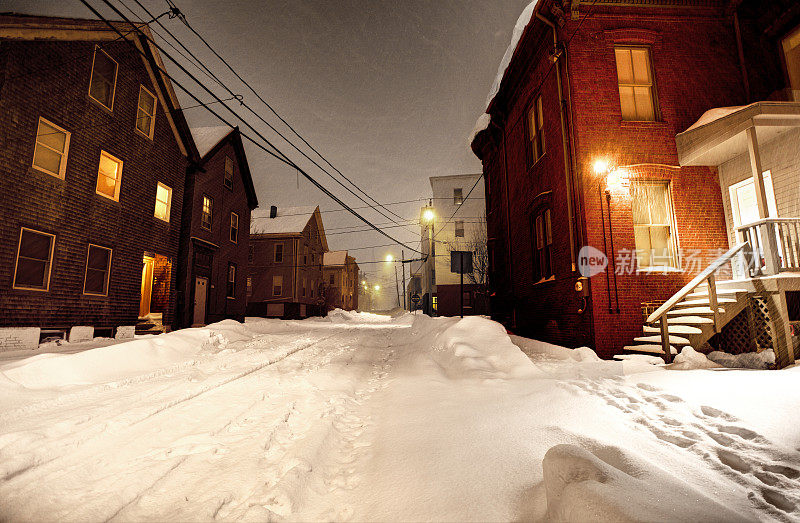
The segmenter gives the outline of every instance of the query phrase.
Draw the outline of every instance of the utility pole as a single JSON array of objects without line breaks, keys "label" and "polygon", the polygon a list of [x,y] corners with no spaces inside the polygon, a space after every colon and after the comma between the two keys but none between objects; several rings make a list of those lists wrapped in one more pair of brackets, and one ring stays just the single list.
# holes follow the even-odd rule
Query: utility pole
[{"label": "utility pole", "polygon": [[403,306],[404,310],[408,310],[407,303],[406,279],[405,276],[405,267],[404,252],[405,251],[401,250],[401,255],[402,277],[403,299]]},{"label": "utility pole", "polygon": [[397,302],[399,307],[401,306],[400,299],[400,294],[398,277],[397,266],[395,263],[394,268],[396,284]]}]

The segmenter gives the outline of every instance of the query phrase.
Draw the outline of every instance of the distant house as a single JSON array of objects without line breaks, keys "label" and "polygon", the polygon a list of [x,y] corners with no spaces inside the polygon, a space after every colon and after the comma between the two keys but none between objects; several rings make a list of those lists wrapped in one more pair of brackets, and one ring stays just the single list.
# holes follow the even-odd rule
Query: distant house
[{"label": "distant house", "polygon": [[[168,77],[158,72],[161,61],[155,48],[128,24],[114,23],[127,36],[122,39],[102,21],[0,14],[0,199],[0,326],[29,326],[62,332],[76,325],[94,326],[95,332],[110,336],[117,327],[134,325],[139,317],[148,316],[155,322],[169,326],[174,320],[176,272],[186,166],[198,156]],[[148,35],[147,26],[137,26]]]},{"label": "distant house", "polygon": [[359,272],[359,267],[354,257],[348,255],[347,250],[342,250],[323,253],[323,278],[325,302],[328,310],[337,308],[345,310],[358,310],[358,296],[359,286],[358,282]]},{"label": "distant house", "polygon": [[248,164],[239,130],[226,127],[206,127],[191,130],[200,158],[198,165],[187,176],[184,194],[180,257],[181,261],[178,278],[178,305],[177,324],[182,327],[202,325],[228,318],[243,320],[246,306],[246,285],[250,232],[250,213],[258,204]]},{"label": "distant house", "polygon": [[250,225],[250,240],[251,250],[247,284],[248,292],[247,315],[268,317],[299,318],[323,314],[325,306],[322,291],[323,276],[322,271],[323,255],[328,249],[326,237],[318,207],[292,207],[280,208],[273,206],[267,211],[258,210],[252,213]]}]

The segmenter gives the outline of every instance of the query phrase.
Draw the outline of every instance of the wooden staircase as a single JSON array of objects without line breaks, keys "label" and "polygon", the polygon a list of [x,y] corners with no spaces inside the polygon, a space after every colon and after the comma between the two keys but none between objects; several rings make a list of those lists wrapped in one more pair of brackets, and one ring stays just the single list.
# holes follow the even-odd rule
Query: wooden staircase
[{"label": "wooden staircase", "polygon": [[647,353],[662,354],[667,364],[685,345],[697,349],[702,346],[747,306],[749,291],[741,288],[727,285],[723,288],[717,288],[715,273],[731,260],[749,244],[745,242],[734,247],[714,261],[703,271],[648,317],[644,326],[644,335],[634,339],[635,344],[623,347],[625,351]]}]

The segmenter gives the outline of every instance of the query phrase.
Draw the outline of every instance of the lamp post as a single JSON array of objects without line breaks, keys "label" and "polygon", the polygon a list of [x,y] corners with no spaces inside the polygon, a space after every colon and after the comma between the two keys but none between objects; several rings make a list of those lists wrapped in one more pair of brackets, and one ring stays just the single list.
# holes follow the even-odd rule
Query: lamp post
[{"label": "lamp post", "polygon": [[429,243],[426,263],[428,267],[428,289],[429,293],[428,310],[424,311],[431,315],[432,311],[433,286],[434,268],[435,259],[433,253],[434,241],[433,237],[435,220],[435,213],[430,203],[429,206],[423,209],[422,216],[422,223],[426,224],[428,231],[428,237]]}]

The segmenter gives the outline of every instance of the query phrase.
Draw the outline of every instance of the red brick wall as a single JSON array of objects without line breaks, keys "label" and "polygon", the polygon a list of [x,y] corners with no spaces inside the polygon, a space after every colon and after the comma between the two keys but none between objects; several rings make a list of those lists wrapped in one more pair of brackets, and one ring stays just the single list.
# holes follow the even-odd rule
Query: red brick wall
[{"label": "red brick wall", "polygon": [[[0,325],[65,326],[83,324],[106,327],[135,323],[139,308],[143,253],[149,250],[175,260],[177,255],[186,164],[160,103],[157,108],[154,141],[134,132],[140,83],[154,91],[139,54],[125,42],[106,43],[107,52],[119,63],[113,113],[88,98],[94,42],[20,41],[1,41],[0,50],[5,56],[5,80],[0,89],[0,191],[3,195],[0,218]],[[21,226],[56,234],[55,251],[49,292],[12,290],[15,257]],[[71,132],[65,181],[31,168],[37,125],[40,115]],[[87,246],[89,242],[113,249],[108,297],[82,295]],[[101,149],[123,160],[119,203],[95,194],[99,158]],[[156,186],[159,180],[172,188],[171,221],[167,224],[154,217]],[[164,324],[171,324],[175,304],[175,293],[171,293],[164,314]],[[174,289],[176,271],[172,271],[171,285]]]}]

